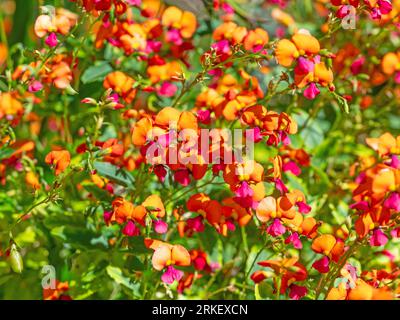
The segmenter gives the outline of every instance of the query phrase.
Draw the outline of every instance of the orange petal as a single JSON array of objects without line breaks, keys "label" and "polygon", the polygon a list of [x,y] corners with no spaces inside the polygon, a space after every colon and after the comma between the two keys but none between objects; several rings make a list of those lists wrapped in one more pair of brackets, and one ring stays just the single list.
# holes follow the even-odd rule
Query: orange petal
[{"label": "orange petal", "polygon": [[294,43],[289,40],[285,39],[278,41],[275,51],[275,56],[279,64],[285,67],[289,67],[294,62],[295,58],[299,54],[297,49]]},{"label": "orange petal", "polygon": [[266,222],[271,219],[271,215],[275,215],[277,210],[275,198],[269,196],[261,200],[256,209],[256,215],[258,219],[262,222]]},{"label": "orange petal", "polygon": [[191,262],[190,254],[189,253],[183,246],[179,245],[174,245],[172,249],[171,256],[172,261],[174,261],[174,264],[178,266],[189,266]]},{"label": "orange petal", "polygon": [[171,250],[169,246],[161,245],[154,251],[152,259],[152,264],[154,268],[155,269],[159,271],[160,271],[166,267],[168,262],[171,261]]},{"label": "orange petal", "polygon": [[313,243],[312,244],[312,249],[317,253],[321,253],[327,256],[328,256],[335,245],[336,241],[335,237],[329,234],[324,234],[314,239]]}]

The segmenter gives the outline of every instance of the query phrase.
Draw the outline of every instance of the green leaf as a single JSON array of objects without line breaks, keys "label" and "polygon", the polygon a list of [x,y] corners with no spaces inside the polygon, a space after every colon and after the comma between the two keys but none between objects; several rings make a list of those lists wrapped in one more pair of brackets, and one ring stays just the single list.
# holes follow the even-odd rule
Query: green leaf
[{"label": "green leaf", "polygon": [[14,150],[10,148],[2,148],[0,151],[0,160],[8,158],[13,154],[15,150]]},{"label": "green leaf", "polygon": [[133,177],[129,174],[129,172],[124,169],[118,168],[118,167],[106,162],[96,162],[98,161],[94,162],[94,166],[97,171],[98,174],[102,176],[112,180],[117,183],[126,187],[130,187],[134,185],[134,181]]},{"label": "green leaf", "polygon": [[113,71],[112,67],[105,61],[100,61],[98,62],[97,62],[92,66],[87,69],[86,69],[81,78],[81,79],[84,84],[99,81],[103,81],[104,77],[108,74]]},{"label": "green leaf", "polygon": [[107,266],[106,270],[108,275],[117,283],[126,287],[132,290],[133,290],[137,289],[137,285],[134,284],[128,277],[124,276],[121,269],[117,267],[109,266]]}]

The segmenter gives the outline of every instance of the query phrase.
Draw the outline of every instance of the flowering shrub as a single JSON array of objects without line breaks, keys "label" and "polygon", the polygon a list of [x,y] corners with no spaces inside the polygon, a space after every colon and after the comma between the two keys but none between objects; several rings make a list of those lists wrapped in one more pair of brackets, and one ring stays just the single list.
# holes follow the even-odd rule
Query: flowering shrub
[{"label": "flowering shrub", "polygon": [[1,298],[62,299],[215,299],[395,299],[399,297],[400,177],[400,29],[399,24],[400,0],[335,1],[331,0],[276,1],[194,0],[163,3],[159,0],[89,0],[55,1],[5,0],[0,3],[0,290]]}]

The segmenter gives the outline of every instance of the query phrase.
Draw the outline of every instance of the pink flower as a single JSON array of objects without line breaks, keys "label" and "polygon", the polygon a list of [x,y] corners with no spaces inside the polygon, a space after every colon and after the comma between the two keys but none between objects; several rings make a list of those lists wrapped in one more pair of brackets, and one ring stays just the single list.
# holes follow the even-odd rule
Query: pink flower
[{"label": "pink flower", "polygon": [[153,171],[161,182],[164,182],[167,174],[167,172],[163,165],[158,165],[154,167]]},{"label": "pink flower", "polygon": [[257,143],[261,141],[263,137],[262,137],[260,128],[258,127],[254,127],[256,128],[248,129],[246,131],[246,139],[250,139],[248,140],[251,141],[255,143]]},{"label": "pink flower", "polygon": [[391,231],[390,233],[393,238],[399,238],[400,236],[400,228],[396,228],[392,230]]},{"label": "pink flower", "polygon": [[125,0],[129,5],[134,6],[140,6],[141,4],[141,0]]},{"label": "pink flower", "polygon": [[158,91],[159,95],[167,97],[171,97],[174,96],[177,90],[177,88],[175,85],[168,82],[164,82],[161,86],[159,90]]},{"label": "pink flower", "polygon": [[129,220],[126,224],[122,231],[123,234],[127,236],[137,236],[140,234],[140,230],[139,229],[135,224],[133,221]]},{"label": "pink flower", "polygon": [[275,178],[275,186],[277,190],[279,190],[281,194],[287,193],[288,192],[288,188],[285,185],[281,179],[277,178],[276,180]]},{"label": "pink flower", "polygon": [[190,182],[190,180],[189,173],[187,169],[182,169],[184,170],[179,170],[174,173],[174,180],[176,181],[183,186],[187,186]]},{"label": "pink flower", "polygon": [[234,14],[234,10],[232,6],[228,3],[224,2],[221,7],[223,11],[227,14]]},{"label": "pink flower", "polygon": [[396,212],[400,212],[400,194],[396,192],[394,192],[390,194],[390,196],[385,200],[384,205],[384,207],[395,210]]},{"label": "pink flower", "polygon": [[383,14],[387,14],[391,12],[392,10],[392,4],[390,0],[378,0],[377,2],[377,6],[371,9],[371,17],[374,19],[380,19]]},{"label": "pink flower", "polygon": [[370,245],[373,246],[384,246],[388,241],[388,237],[379,229],[375,229],[373,232],[373,234],[370,239]]},{"label": "pink flower", "polygon": [[298,208],[300,213],[306,214],[310,212],[312,208],[307,203],[300,201],[298,202],[296,202],[296,204]]},{"label": "pink flower", "polygon": [[318,272],[323,273],[328,273],[329,271],[329,258],[325,256],[319,260],[315,261],[312,265],[312,267],[318,271]]},{"label": "pink flower", "polygon": [[294,300],[298,300],[305,296],[306,295],[308,291],[306,287],[302,286],[297,286],[299,285],[292,284],[290,287],[289,297]]},{"label": "pink flower", "polygon": [[351,209],[355,209],[361,211],[365,211],[369,209],[369,203],[366,201],[359,201],[359,202],[352,204],[349,206]]},{"label": "pink flower", "polygon": [[103,214],[103,218],[106,225],[109,225],[111,220],[112,214],[113,213],[109,211],[105,211]]},{"label": "pink flower", "polygon": [[230,48],[229,41],[224,39],[224,40],[219,41],[211,45],[211,48],[215,50],[217,53],[218,54],[227,54],[230,52]]},{"label": "pink flower", "polygon": [[155,220],[153,221],[154,225],[154,229],[156,233],[161,234],[165,234],[168,230],[168,224],[164,221],[160,219],[161,220]]},{"label": "pink flower", "polygon": [[283,164],[282,168],[284,172],[290,171],[293,175],[297,176],[301,174],[301,170],[294,161],[290,161]]},{"label": "pink flower", "polygon": [[266,231],[271,235],[274,237],[280,236],[286,232],[286,228],[282,225],[279,219],[274,219],[273,223],[269,226],[268,227]]},{"label": "pink flower", "polygon": [[293,247],[297,249],[301,249],[303,247],[301,242],[300,240],[297,232],[293,232],[287,239],[286,237],[285,243],[287,244],[292,243]]},{"label": "pink flower", "polygon": [[198,217],[186,219],[188,220],[186,222],[188,228],[193,230],[197,232],[203,232],[205,227],[203,221],[203,217],[201,216],[196,216]]},{"label": "pink flower", "polygon": [[304,97],[310,100],[312,100],[316,98],[320,93],[320,91],[314,82],[313,82],[308,85],[308,86],[304,91],[303,93]]},{"label": "pink flower", "polygon": [[392,154],[391,159],[390,166],[396,169],[400,169],[400,161],[398,157],[399,156],[393,155]]},{"label": "pink flower", "polygon": [[301,57],[298,58],[297,62],[296,71],[295,69],[296,74],[307,74],[314,71],[314,62],[310,61],[310,60],[305,58],[301,56]]},{"label": "pink flower", "polygon": [[286,132],[282,131],[279,132],[280,139],[283,145],[287,146],[288,145],[291,143],[290,139]]},{"label": "pink flower", "polygon": [[243,181],[238,189],[235,190],[236,197],[234,198],[237,203],[246,208],[251,206],[252,204],[252,197],[254,193],[253,189],[250,188],[249,184],[245,181]]},{"label": "pink flower", "polygon": [[173,266],[168,266],[166,271],[163,274],[161,278],[164,283],[168,284],[172,284],[175,280],[179,282],[180,280],[183,276],[183,272],[174,268]]},{"label": "pink flower", "polygon": [[354,61],[350,67],[351,71],[353,75],[357,75],[357,74],[361,73],[363,65],[365,61],[365,57],[360,57]]},{"label": "pink flower", "polygon": [[210,110],[206,109],[204,110],[199,110],[197,111],[197,115],[198,121],[204,124],[209,124],[211,121],[211,114]]},{"label": "pink flower", "polygon": [[200,256],[198,257],[197,258],[193,260],[193,264],[195,269],[200,271],[204,269],[206,267],[207,263],[206,259],[204,257]]},{"label": "pink flower", "polygon": [[167,30],[166,37],[167,42],[173,43],[178,46],[182,44],[183,42],[183,40],[180,34],[179,30],[175,29],[172,29],[168,31]]},{"label": "pink flower", "polygon": [[45,42],[49,47],[53,47],[57,46],[58,42],[58,40],[56,34],[52,32],[52,34],[51,32],[47,38],[46,38]]},{"label": "pink flower", "polygon": [[43,87],[42,83],[36,80],[33,80],[29,85],[28,90],[29,92],[34,93],[39,91],[43,89]]},{"label": "pink flower", "polygon": [[400,72],[397,72],[394,77],[394,79],[395,83],[400,84]]}]

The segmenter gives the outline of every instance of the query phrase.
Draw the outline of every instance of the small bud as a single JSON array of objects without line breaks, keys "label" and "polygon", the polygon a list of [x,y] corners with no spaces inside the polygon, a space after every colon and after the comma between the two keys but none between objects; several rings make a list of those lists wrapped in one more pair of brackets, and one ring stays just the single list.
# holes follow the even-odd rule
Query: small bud
[{"label": "small bud", "polygon": [[15,273],[22,273],[23,269],[23,261],[21,256],[15,244],[12,244],[10,251],[10,255],[9,257],[10,261],[10,265],[12,269]]}]

